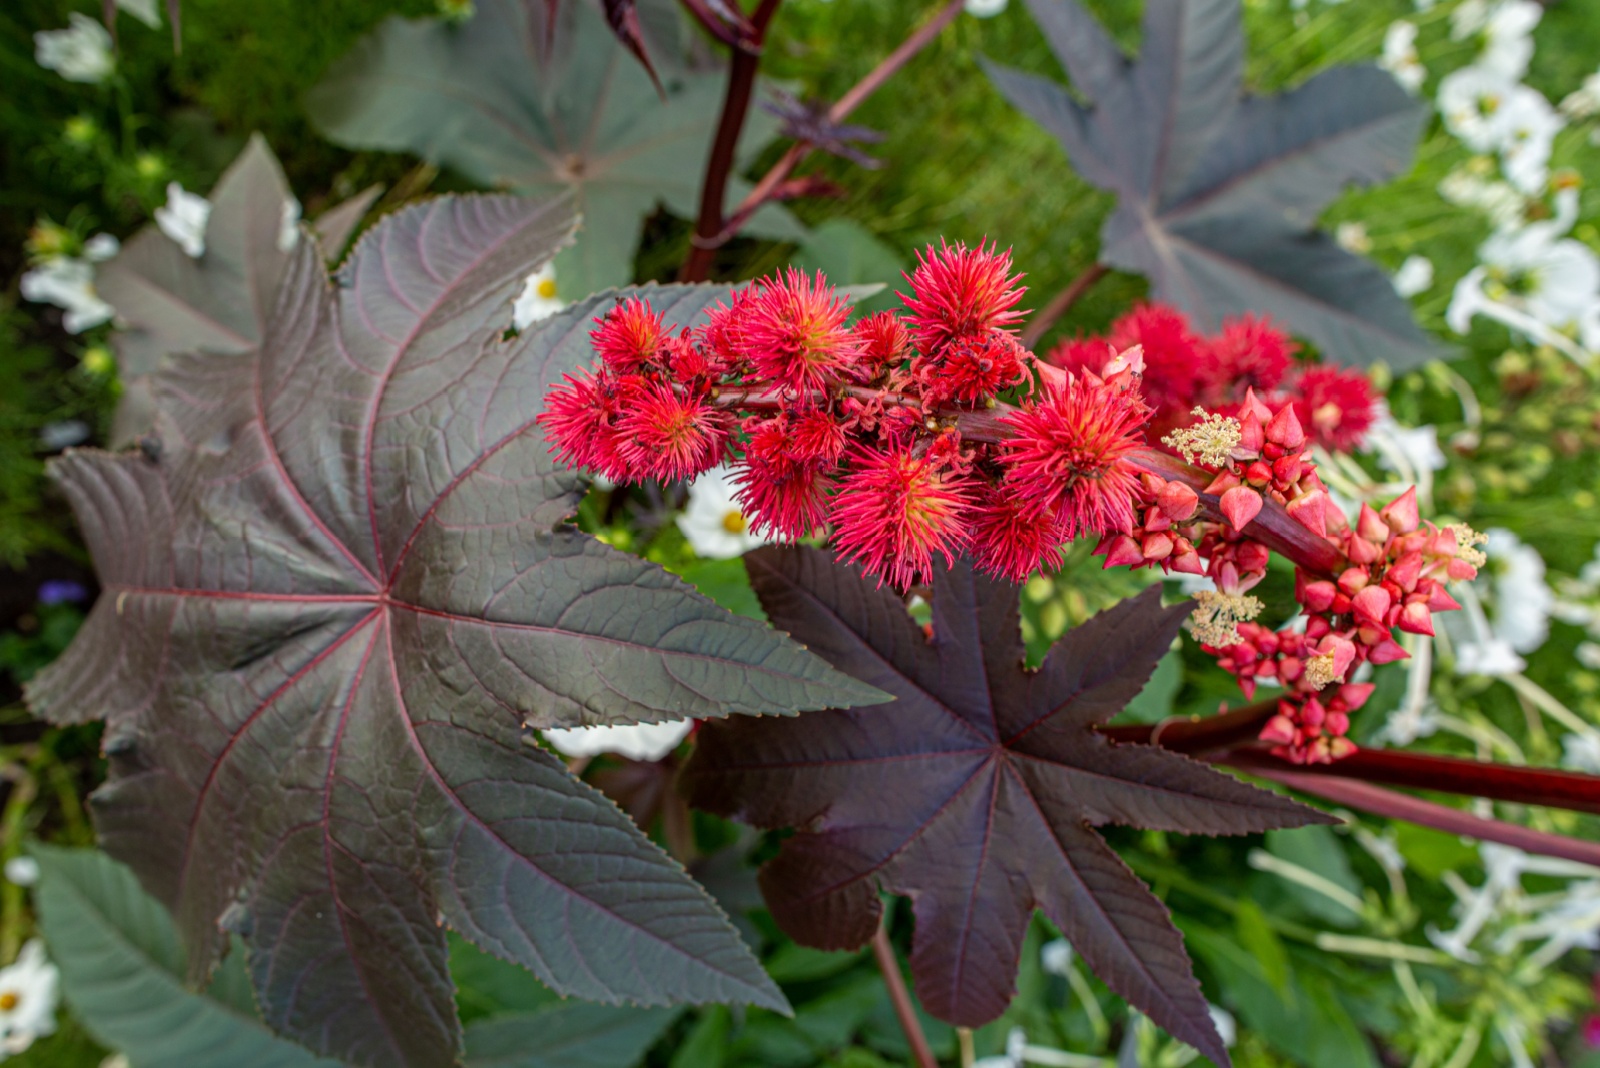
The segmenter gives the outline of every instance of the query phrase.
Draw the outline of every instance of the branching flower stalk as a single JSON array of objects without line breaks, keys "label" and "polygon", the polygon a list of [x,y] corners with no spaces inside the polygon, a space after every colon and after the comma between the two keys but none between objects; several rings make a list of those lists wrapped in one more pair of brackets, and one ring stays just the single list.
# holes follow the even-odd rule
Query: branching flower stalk
[{"label": "branching flower stalk", "polygon": [[[1323,763],[1349,754],[1348,716],[1374,689],[1349,680],[1356,665],[1404,659],[1394,630],[1432,635],[1432,612],[1458,608],[1444,585],[1477,574],[1476,534],[1423,522],[1413,489],[1376,511],[1366,504],[1352,524],[1321,484],[1294,396],[1271,406],[1247,385],[1233,415],[1197,409],[1190,424],[1150,441],[1156,383],[1147,381],[1144,350],[1137,345],[1068,371],[1039,360],[1015,337],[1023,292],[1007,252],[958,244],[925,250],[910,277],[904,315],[886,311],[849,324],[850,308],[823,278],[790,270],[739,290],[699,328],[671,333],[646,300],[630,296],[597,320],[591,338],[601,364],[552,390],[540,422],[559,457],[619,483],[689,479],[730,458],[752,531],[784,541],[826,532],[840,557],[902,590],[929,581],[936,560],[968,555],[979,569],[1012,582],[1059,567],[1068,541],[1093,534],[1107,566],[1148,567],[1212,579],[1190,629],[1250,697],[1261,679],[1281,685],[1284,694],[1259,735],[1294,763]],[[1275,631],[1252,621],[1262,604],[1248,592],[1262,579],[1274,551],[1296,564],[1296,594],[1308,623]]]}]

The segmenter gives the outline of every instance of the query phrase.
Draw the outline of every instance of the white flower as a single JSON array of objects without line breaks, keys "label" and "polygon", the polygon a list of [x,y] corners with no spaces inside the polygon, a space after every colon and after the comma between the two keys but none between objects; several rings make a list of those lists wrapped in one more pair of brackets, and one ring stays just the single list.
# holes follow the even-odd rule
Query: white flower
[{"label": "white flower", "polygon": [[569,757],[591,757],[604,753],[614,753],[636,761],[657,761],[673,751],[689,732],[692,725],[691,719],[663,723],[610,726],[597,726],[543,730],[541,735],[559,751]]},{"label": "white flower", "polygon": [[1498,179],[1488,179],[1473,173],[1469,167],[1463,167],[1452,171],[1439,183],[1438,190],[1442,197],[1451,203],[1483,212],[1495,228],[1502,229],[1511,227],[1521,222],[1527,199],[1508,183]]},{"label": "white flower", "polygon": [[4,869],[5,878],[16,885],[26,887],[34,885],[38,879],[40,871],[38,863],[34,858],[26,856],[15,856],[5,862]]},{"label": "white flower", "polygon": [[1502,0],[1491,11],[1481,31],[1482,49],[1477,64],[1512,79],[1520,79],[1526,72],[1534,51],[1532,32],[1542,17],[1543,7],[1533,0]]},{"label": "white flower", "polygon": [[513,326],[520,332],[533,323],[544,319],[562,310],[567,305],[558,298],[554,261],[544,265],[528,276],[522,290],[513,302]]},{"label": "white flower", "polygon": [[156,0],[116,0],[116,6],[129,14],[152,29],[159,28],[161,24],[161,19],[156,6]]},{"label": "white flower", "polygon": [[1385,36],[1382,55],[1378,65],[1392,74],[1400,85],[1413,94],[1419,90],[1427,75],[1426,69],[1421,63],[1415,45],[1417,28],[1415,24],[1405,20],[1397,20],[1388,27]]},{"label": "white flower", "polygon": [[1568,769],[1591,774],[1600,774],[1600,732],[1571,732],[1562,739],[1563,750],[1562,766]]},{"label": "white flower", "polygon": [[[1378,465],[1385,470],[1394,471],[1410,477],[1420,472],[1442,470],[1448,461],[1438,442],[1436,427],[1432,425],[1410,428],[1399,425],[1388,412],[1384,411],[1369,430],[1368,441],[1378,448]],[[1402,471],[1402,465],[1409,469]]]},{"label": "white flower", "polygon": [[1461,641],[1456,644],[1456,670],[1460,675],[1482,675],[1494,677],[1520,673],[1527,667],[1526,663],[1505,640],[1492,637],[1477,641]]},{"label": "white flower", "polygon": [[115,69],[111,35],[99,21],[74,11],[69,17],[70,25],[67,29],[34,33],[35,59],[40,66],[57,72],[66,80],[82,83],[100,83]]},{"label": "white flower", "polygon": [[205,234],[212,206],[204,197],[186,191],[175,180],[167,185],[167,204],[155,210],[155,220],[159,229],[179,246],[191,258],[200,258],[205,252]]},{"label": "white flower", "polygon": [[1548,181],[1548,166],[1555,136],[1565,125],[1565,121],[1539,92],[1520,85],[1511,93],[1494,121],[1498,133],[1503,171],[1509,182],[1520,191],[1531,196],[1542,193]]},{"label": "white flower", "polygon": [[1434,266],[1431,260],[1421,255],[1410,255],[1401,265],[1393,277],[1393,284],[1397,293],[1404,298],[1410,298],[1430,289],[1434,282]]},{"label": "white flower", "polygon": [[1066,940],[1058,938],[1047,943],[1041,949],[1041,967],[1046,973],[1065,978],[1073,968],[1074,950]]},{"label": "white flower", "polygon": [[972,1068],[1025,1068],[1029,1050],[1026,1035],[1021,1027],[1013,1027],[1007,1036],[1006,1047],[1003,1054],[981,1058],[973,1063]]},{"label": "white flower", "polygon": [[299,224],[302,217],[302,204],[291,194],[283,205],[280,220],[280,227],[277,242],[279,250],[286,253],[290,252],[296,247],[299,237]]},{"label": "white flower", "polygon": [[93,263],[103,262],[112,258],[120,251],[120,243],[116,237],[108,233],[100,233],[86,241],[83,248],[83,257]]},{"label": "white flower", "polygon": [[1001,13],[1006,9],[1009,0],[965,0],[964,8],[967,13],[980,18],[992,17]]},{"label": "white flower", "polygon": [[1480,264],[1458,282],[1445,317],[1448,325],[1460,334],[1468,331],[1472,317],[1482,314],[1498,320],[1541,343],[1571,351],[1573,345],[1561,332],[1576,331],[1585,350],[1600,351],[1600,257],[1579,241],[1558,237],[1564,230],[1566,209],[1563,204],[1558,212],[1558,219],[1494,233],[1479,249]]},{"label": "white flower", "polygon": [[1234,1017],[1226,1009],[1208,1002],[1208,1012],[1217,1031],[1225,1046],[1231,1048],[1235,1045],[1237,1038],[1237,1023]]},{"label": "white flower", "polygon": [[725,559],[739,556],[767,542],[751,532],[736,497],[737,487],[730,468],[723,464],[700,475],[689,487],[689,499],[685,512],[676,519],[677,525],[697,555],[709,559]]},{"label": "white flower", "polygon": [[15,1054],[25,1051],[36,1038],[52,1034],[56,1028],[55,1015],[58,999],[59,972],[57,968],[46,959],[43,943],[35,938],[24,945],[15,963],[0,970],[0,1046],[6,1053]]},{"label": "white flower", "polygon": [[1496,117],[1502,109],[1507,95],[1516,87],[1514,82],[1495,72],[1478,66],[1467,66],[1446,74],[1440,81],[1436,99],[1436,105],[1451,133],[1475,152],[1497,151],[1500,146]]},{"label": "white flower", "polygon": [[[1600,645],[1594,642],[1584,641],[1579,644],[1575,651],[1575,657],[1582,666],[1590,670],[1600,671]],[[1600,772],[1599,767],[1596,772]]]},{"label": "white flower", "polygon": [[1563,98],[1558,109],[1571,119],[1585,119],[1600,115],[1600,71],[1588,76],[1579,88]]},{"label": "white flower", "polygon": [[114,309],[97,294],[93,285],[94,269],[89,261],[70,257],[52,257],[23,275],[20,284],[21,295],[27,300],[53,304],[66,310],[62,323],[69,333],[78,334],[108,321],[114,316]]},{"label": "white flower", "polygon": [[1340,223],[1337,227],[1335,232],[1336,242],[1343,248],[1353,253],[1364,254],[1371,250],[1372,243],[1366,227],[1363,223],[1356,221]]},{"label": "white flower", "polygon": [[1436,707],[1426,702],[1403,704],[1389,717],[1376,740],[1383,743],[1401,747],[1408,746],[1420,738],[1431,736],[1439,730]]}]

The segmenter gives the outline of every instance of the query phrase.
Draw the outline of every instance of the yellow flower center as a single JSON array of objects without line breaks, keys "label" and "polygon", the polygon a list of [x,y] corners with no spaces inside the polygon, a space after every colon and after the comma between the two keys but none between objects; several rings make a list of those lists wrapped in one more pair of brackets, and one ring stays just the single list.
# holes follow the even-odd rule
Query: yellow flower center
[{"label": "yellow flower center", "polygon": [[550,300],[555,298],[557,294],[557,289],[555,281],[547,278],[540,281],[536,287],[536,291],[539,297],[543,299]]},{"label": "yellow flower center", "polygon": [[729,510],[722,519],[722,526],[729,534],[738,535],[745,533],[747,526],[745,518],[738,510]]},{"label": "yellow flower center", "polygon": [[20,997],[16,992],[8,991],[0,992],[0,1011],[10,1012],[16,1008],[20,1003]]}]

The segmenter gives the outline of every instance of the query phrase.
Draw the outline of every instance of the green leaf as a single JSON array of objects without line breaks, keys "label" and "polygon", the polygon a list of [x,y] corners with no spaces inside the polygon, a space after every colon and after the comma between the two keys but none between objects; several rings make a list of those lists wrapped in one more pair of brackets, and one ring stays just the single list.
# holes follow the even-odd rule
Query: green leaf
[{"label": "green leaf", "polygon": [[[501,0],[477,0],[475,15],[463,25],[446,20],[414,21],[391,17],[334,66],[306,101],[314,121],[331,140],[348,147],[413,152],[434,163],[453,167],[480,184],[545,197],[570,192],[584,220],[579,241],[556,259],[556,285],[570,299],[630,282],[643,222],[662,203],[679,216],[695,217],[704,168],[721,106],[725,77],[719,70],[686,67],[672,4],[659,0],[639,4],[640,14],[664,26],[650,49],[667,90],[663,100],[646,72],[617,42],[594,3],[560,3],[553,30],[544,24],[546,4]],[[803,238],[806,231],[783,209],[771,205],[756,214],[746,232],[791,240]],[[752,106],[743,134],[741,159],[775,135],[777,119]],[[749,186],[731,181],[728,204],[736,204]]]},{"label": "green leaf", "polygon": [[[1322,877],[1360,900],[1362,895],[1362,884],[1351,868],[1341,840],[1332,830],[1324,826],[1310,826],[1291,831],[1269,831],[1266,836],[1266,848],[1271,854]],[[1322,892],[1285,878],[1281,883],[1300,905],[1317,918],[1339,926],[1350,927],[1360,922],[1360,916],[1344,904]]]},{"label": "green leaf", "polygon": [[1290,967],[1287,953],[1280,939],[1270,925],[1264,911],[1252,899],[1244,898],[1239,901],[1235,916],[1235,930],[1241,947],[1257,960],[1266,979],[1281,996],[1287,995],[1290,976]]},{"label": "green leaf", "polygon": [[1478,851],[1462,841],[1459,837],[1411,823],[1397,822],[1395,826],[1398,847],[1406,861],[1419,875],[1431,880],[1437,880],[1445,873],[1476,863],[1479,858]]},{"label": "green leaf", "polygon": [[234,996],[221,999],[192,992],[182,983],[183,957],[171,919],[161,905],[142,891],[131,871],[102,853],[37,845],[30,850],[41,866],[35,900],[40,926],[52,958],[60,969],[64,996],[97,1041],[127,1054],[134,1068],[229,1065],[252,1068],[335,1068],[337,1064],[274,1036],[254,1014],[241,1010],[236,997],[243,974],[241,955],[232,954],[214,982],[213,991],[230,990]]},{"label": "green leaf", "polygon": [[721,1005],[702,1010],[688,1036],[672,1057],[669,1068],[722,1068],[725,1059],[731,1022],[729,1010]]},{"label": "green leaf", "polygon": [[849,968],[863,957],[864,950],[835,952],[816,949],[788,941],[763,961],[768,974],[778,983],[796,983],[828,978]]},{"label": "green leaf", "polygon": [[567,1002],[550,1004],[534,1012],[482,1019],[468,1026],[465,1034],[466,1068],[634,1068],[679,1015],[682,1009],[648,1009]]},{"label": "green leaf", "polygon": [[1138,723],[1157,723],[1172,715],[1174,700],[1183,683],[1183,664],[1181,651],[1173,650],[1162,657],[1144,688],[1130,701],[1120,717],[1122,721]]},{"label": "green leaf", "polygon": [[748,575],[740,558],[722,560],[708,560],[696,561],[675,570],[683,579],[720,606],[736,614],[765,622],[767,617],[749,581]]}]

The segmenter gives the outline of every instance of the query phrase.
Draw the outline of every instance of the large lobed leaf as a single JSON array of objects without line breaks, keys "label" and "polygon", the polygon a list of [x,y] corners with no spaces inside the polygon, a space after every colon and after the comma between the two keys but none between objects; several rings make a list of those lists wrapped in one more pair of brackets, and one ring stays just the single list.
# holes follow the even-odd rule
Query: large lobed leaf
[{"label": "large lobed leaf", "polygon": [[797,828],[761,874],[762,889],[776,921],[798,942],[823,949],[855,948],[872,937],[880,915],[879,889],[912,897],[916,927],[911,963],[918,996],[932,1014],[958,1025],[977,1026],[1001,1015],[1014,991],[1020,946],[1034,907],[1042,908],[1107,984],[1175,1035],[1225,1066],[1227,1058],[1169,913],[1090,827],[1111,823],[1189,833],[1236,834],[1328,820],[1313,810],[1155,747],[1111,743],[1095,730],[1139,693],[1187,614],[1186,607],[1161,608],[1158,587],[1120,604],[1067,633],[1036,672],[1025,669],[1016,587],[984,578],[965,565],[936,573],[931,637],[925,636],[893,592],[874,588],[818,549],[760,548],[745,560],[768,617],[838,667],[896,697],[892,706],[810,714],[797,721],[742,721],[706,725],[684,777],[693,803],[765,828]]},{"label": "large lobed leaf", "polygon": [[[262,340],[292,248],[301,232],[285,228],[286,213],[299,209],[278,162],[263,138],[255,134],[211,192],[212,210],[205,230],[206,248],[201,258],[190,257],[155,225],[144,227],[98,272],[96,285],[101,295],[117,310],[118,329],[113,335],[122,389],[112,432],[113,444],[129,443],[151,428],[156,413],[151,379],[166,357],[190,352],[234,357],[253,352]],[[337,256],[377,195],[378,189],[370,189],[326,211],[313,226],[320,246],[331,256]]]},{"label": "large lobed leaf", "polygon": [[[499,196],[443,199],[389,217],[365,236],[330,287],[317,250],[299,242],[256,357],[175,359],[157,378],[155,439],[137,454],[69,453],[53,470],[76,510],[105,591],[71,649],[30,686],[34,707],[57,723],[105,717],[110,779],[93,798],[102,839],[176,915],[195,982],[205,979],[233,932],[243,936],[265,1020],[323,1054],[383,1066],[449,1064],[459,1047],[441,921],[564,993],[605,1002],[745,1001],[782,1007],[784,1000],[707,897],[614,806],[521,736],[521,727],[621,723],[796,710],[882,699],[754,620],[731,616],[664,571],[565,526],[583,485],[553,462],[534,421],[558,376],[591,360],[588,321],[614,297],[595,297],[508,341],[509,300],[527,270],[567,241],[575,222],[569,203]],[[668,322],[690,324],[723,289],[706,286],[650,290]]]},{"label": "large lobed leaf", "polygon": [[1076,0],[1027,0],[1035,19],[1087,104],[1054,82],[989,63],[988,75],[1013,103],[1059,139],[1082,177],[1118,197],[1118,207],[1103,228],[1101,258],[1106,264],[1148,276],[1153,296],[1180,306],[1205,329],[1214,330],[1223,316],[1245,312],[1265,313],[1316,342],[1334,361],[1365,366],[1381,358],[1394,368],[1410,368],[1440,354],[1378,266],[1341,248],[1315,225],[1319,214],[1346,185],[1378,183],[1407,169],[1427,111],[1382,70],[1368,66],[1334,68],[1279,96],[1255,97],[1243,93],[1244,41],[1238,0],[1148,0],[1140,56],[1132,62]]},{"label": "large lobed leaf", "polygon": [[[644,68],[616,39],[593,0],[570,0],[558,6],[554,26],[545,25],[546,5],[515,0],[480,0],[470,21],[389,19],[334,66],[325,80],[307,97],[310,114],[327,137],[349,147],[413,152],[429,161],[453,167],[475,181],[542,196],[571,191],[584,220],[579,242],[557,259],[557,284],[567,297],[629,283],[643,222],[662,203],[680,216],[693,218],[724,89],[723,73],[684,66],[677,11],[670,0],[649,0],[636,6],[651,55],[667,89],[662,97]],[[771,205],[752,219],[751,233],[796,240],[805,232],[786,211]],[[776,133],[776,119],[753,108],[742,137],[745,149],[757,149]],[[748,188],[736,181],[729,187],[735,200]]]}]

